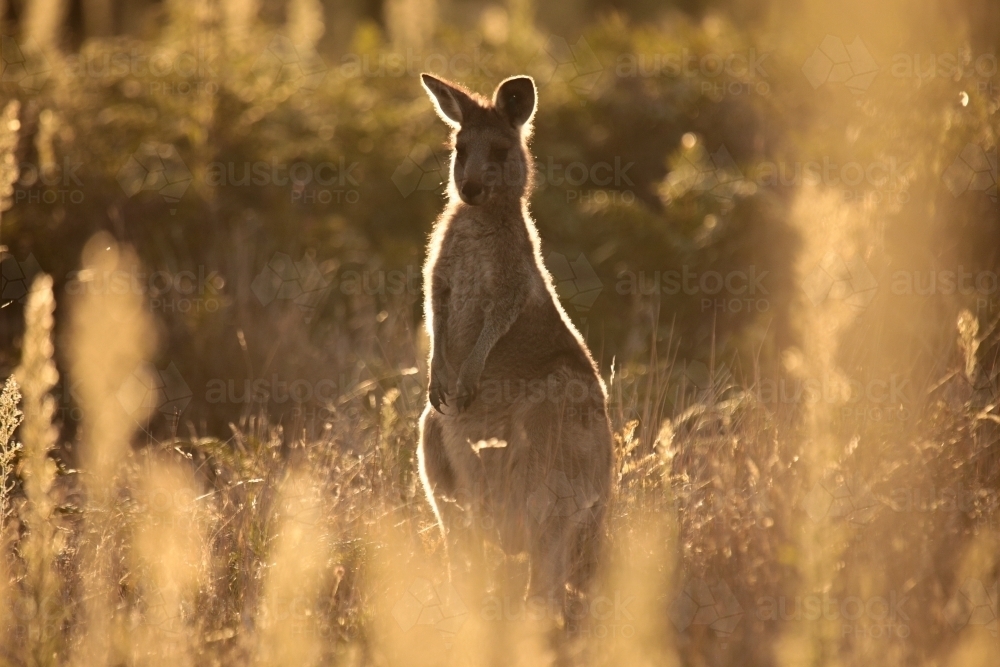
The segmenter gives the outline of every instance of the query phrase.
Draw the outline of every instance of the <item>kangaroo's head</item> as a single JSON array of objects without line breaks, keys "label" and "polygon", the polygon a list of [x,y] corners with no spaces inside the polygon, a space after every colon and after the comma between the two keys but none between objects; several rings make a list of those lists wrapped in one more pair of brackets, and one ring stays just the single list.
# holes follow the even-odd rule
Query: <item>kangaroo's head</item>
[{"label": "kangaroo's head", "polygon": [[482,205],[494,197],[521,198],[528,191],[531,173],[526,144],[536,104],[536,90],[533,80],[526,76],[512,77],[502,82],[497,88],[491,101],[456,85],[422,73],[422,82],[442,119],[453,128],[452,183],[462,201],[473,206]]}]

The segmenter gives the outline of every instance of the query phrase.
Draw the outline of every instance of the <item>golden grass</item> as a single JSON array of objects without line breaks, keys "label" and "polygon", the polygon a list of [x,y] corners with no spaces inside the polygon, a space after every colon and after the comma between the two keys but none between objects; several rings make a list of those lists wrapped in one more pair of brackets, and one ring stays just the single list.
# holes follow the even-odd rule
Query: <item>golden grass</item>
[{"label": "golden grass", "polygon": [[[619,487],[609,512],[608,547],[597,586],[569,618],[505,592],[494,575],[505,566],[497,553],[488,552],[489,573],[450,579],[438,533],[412,470],[416,409],[404,399],[420,378],[408,373],[376,402],[358,392],[363,409],[336,417],[321,438],[287,437],[262,416],[248,419],[229,441],[193,438],[131,446],[149,396],[139,394],[155,336],[139,296],[86,291],[70,306],[69,365],[84,416],[77,452],[80,471],[58,470],[55,451],[51,280],[42,276],[30,291],[22,366],[18,370],[25,416],[15,492],[19,531],[9,531],[0,565],[0,665],[323,665],[684,665],[912,665],[987,665],[995,653],[996,507],[995,405],[981,405],[985,353],[996,341],[969,312],[956,324],[955,372],[921,392],[939,398],[916,405],[923,428],[887,435],[883,425],[844,421],[844,372],[833,352],[857,316],[840,301],[801,307],[804,347],[787,355],[785,372],[793,379],[833,378],[829,400],[774,405],[757,388],[721,374],[705,388],[678,381],[670,355],[617,372],[611,388]],[[814,192],[798,210],[806,241],[800,269],[802,281],[831,244],[850,254],[863,213]],[[83,275],[125,267],[136,260],[129,250],[101,234],[86,244]],[[930,485],[970,492],[972,506],[900,507],[900,491]]]}]

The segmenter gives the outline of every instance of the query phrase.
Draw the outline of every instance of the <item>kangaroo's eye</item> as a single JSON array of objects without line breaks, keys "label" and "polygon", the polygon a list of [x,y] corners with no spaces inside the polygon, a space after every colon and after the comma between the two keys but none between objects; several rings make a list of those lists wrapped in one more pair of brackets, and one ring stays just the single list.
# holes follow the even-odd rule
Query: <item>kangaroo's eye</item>
[{"label": "kangaroo's eye", "polygon": [[465,146],[457,146],[456,149],[457,158],[459,162],[465,162],[467,152]]},{"label": "kangaroo's eye", "polygon": [[508,149],[499,147],[492,147],[490,153],[490,162],[503,162],[506,160],[508,153]]}]

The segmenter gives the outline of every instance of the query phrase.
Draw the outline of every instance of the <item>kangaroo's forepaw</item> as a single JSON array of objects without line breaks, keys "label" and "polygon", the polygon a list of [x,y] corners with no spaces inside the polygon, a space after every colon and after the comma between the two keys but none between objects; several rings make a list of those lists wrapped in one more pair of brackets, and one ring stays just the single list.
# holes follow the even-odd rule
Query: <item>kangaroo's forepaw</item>
[{"label": "kangaroo's forepaw", "polygon": [[455,406],[459,413],[464,412],[474,401],[478,393],[478,387],[474,384],[467,385],[460,379],[457,383],[454,399]]},{"label": "kangaroo's forepaw", "polygon": [[448,406],[445,388],[437,378],[432,378],[428,392],[428,400],[434,409],[443,414],[441,407],[443,405],[447,407]]}]

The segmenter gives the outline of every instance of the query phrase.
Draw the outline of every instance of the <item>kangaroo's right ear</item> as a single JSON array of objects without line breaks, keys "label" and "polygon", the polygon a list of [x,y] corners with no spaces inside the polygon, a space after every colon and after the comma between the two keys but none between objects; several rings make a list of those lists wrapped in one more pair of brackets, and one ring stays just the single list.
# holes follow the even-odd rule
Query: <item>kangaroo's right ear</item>
[{"label": "kangaroo's right ear", "polygon": [[424,72],[421,76],[422,84],[430,96],[441,119],[453,126],[460,126],[467,112],[475,102],[464,90]]}]

